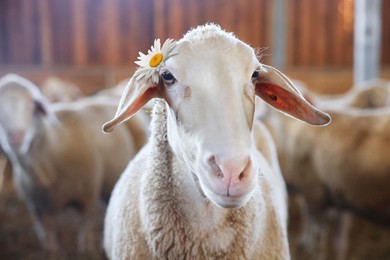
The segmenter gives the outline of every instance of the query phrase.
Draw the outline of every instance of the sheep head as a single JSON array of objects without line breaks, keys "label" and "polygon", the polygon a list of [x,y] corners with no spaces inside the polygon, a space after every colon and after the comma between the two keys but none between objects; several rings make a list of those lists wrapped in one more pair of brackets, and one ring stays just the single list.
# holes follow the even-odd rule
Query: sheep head
[{"label": "sheep head", "polygon": [[206,25],[188,32],[176,45],[177,54],[168,59],[159,71],[160,80],[156,83],[146,78],[139,79],[132,77],[123,95],[115,118],[104,125],[103,130],[107,132],[112,130],[116,125],[126,120],[151,99],[156,97],[165,99],[168,112],[167,122],[169,143],[173,151],[195,176],[194,181],[199,183],[200,192],[217,205],[224,207],[240,207],[250,200],[258,179],[258,169],[262,165],[256,165],[255,155],[257,151],[254,145],[252,133],[256,95],[278,110],[311,124],[317,125],[328,124],[330,117],[310,105],[300,94],[288,78],[272,67],[260,64],[252,48],[235,37],[214,25]]},{"label": "sheep head", "polygon": [[25,153],[29,148],[32,140],[37,130],[35,122],[36,122],[37,117],[42,115],[54,118],[50,111],[49,111],[46,98],[41,94],[37,86],[36,86],[31,82],[15,74],[8,74],[0,79],[0,141],[3,148],[6,152]]}]

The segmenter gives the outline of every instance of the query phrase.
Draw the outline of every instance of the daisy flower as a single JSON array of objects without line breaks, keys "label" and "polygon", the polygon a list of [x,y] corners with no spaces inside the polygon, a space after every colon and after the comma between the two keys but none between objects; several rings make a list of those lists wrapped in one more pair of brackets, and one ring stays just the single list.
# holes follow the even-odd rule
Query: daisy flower
[{"label": "daisy flower", "polygon": [[164,43],[162,47],[161,46],[160,39],[156,39],[150,49],[146,55],[140,52],[139,53],[138,61],[134,61],[140,67],[136,71],[134,75],[137,81],[145,77],[148,79],[151,78],[152,82],[156,84],[159,82],[159,71],[162,66],[164,66],[166,59],[178,53],[173,51],[176,46],[176,42],[172,39],[167,39]]}]

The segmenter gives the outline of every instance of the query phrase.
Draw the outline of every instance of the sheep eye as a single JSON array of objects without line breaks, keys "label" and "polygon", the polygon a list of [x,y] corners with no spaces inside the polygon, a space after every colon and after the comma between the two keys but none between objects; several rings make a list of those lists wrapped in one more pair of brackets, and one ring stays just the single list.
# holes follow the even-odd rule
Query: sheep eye
[{"label": "sheep eye", "polygon": [[259,75],[259,71],[257,70],[255,70],[252,75],[252,79],[257,79]]},{"label": "sheep eye", "polygon": [[163,79],[167,84],[173,84],[175,81],[175,79],[173,75],[169,72],[165,72],[161,75]]}]

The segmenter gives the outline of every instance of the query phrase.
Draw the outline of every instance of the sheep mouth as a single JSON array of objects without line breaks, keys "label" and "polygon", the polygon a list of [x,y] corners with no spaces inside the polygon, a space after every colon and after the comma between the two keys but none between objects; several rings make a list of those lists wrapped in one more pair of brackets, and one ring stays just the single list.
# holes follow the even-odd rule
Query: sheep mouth
[{"label": "sheep mouth", "polygon": [[244,206],[249,201],[252,196],[252,192],[243,194],[241,195],[237,195],[233,196],[229,194],[219,194],[210,190],[206,187],[203,185],[202,189],[207,198],[211,201],[216,205],[223,208],[240,208]]},{"label": "sheep mouth", "polygon": [[15,140],[11,139],[13,140],[8,140],[9,147],[14,151],[16,152],[20,150],[21,150],[21,148],[23,144],[24,143],[20,140]]},{"label": "sheep mouth", "polygon": [[245,196],[224,196],[216,195],[219,196],[219,201],[218,205],[224,208],[239,208],[243,207],[246,203],[245,198]]}]

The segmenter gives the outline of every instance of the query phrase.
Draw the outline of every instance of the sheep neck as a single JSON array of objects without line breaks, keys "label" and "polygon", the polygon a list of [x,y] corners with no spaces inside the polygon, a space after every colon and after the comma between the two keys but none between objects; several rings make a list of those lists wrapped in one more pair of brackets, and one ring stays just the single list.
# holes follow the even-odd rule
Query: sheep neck
[{"label": "sheep neck", "polygon": [[[167,138],[167,128],[165,104],[162,102],[155,104],[152,126],[152,144],[150,174],[145,174],[141,183],[146,185],[142,186],[141,204],[145,206],[142,213],[142,225],[155,255],[160,258],[170,255],[172,259],[179,258],[189,258],[196,256],[205,259],[210,256],[214,258],[226,257],[230,255],[236,255],[245,260],[253,251],[254,245],[245,243],[245,237],[252,233],[257,238],[265,228],[260,225],[262,216],[254,214],[262,204],[258,199],[250,201],[245,207],[238,209],[223,209],[216,206],[200,194],[195,199],[193,193],[188,194],[189,180],[191,174],[176,157],[169,145]],[[183,252],[182,244],[190,245]],[[247,223],[251,223],[250,227]]]}]

